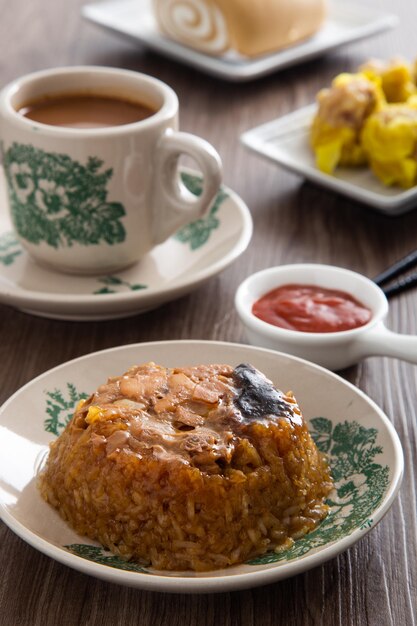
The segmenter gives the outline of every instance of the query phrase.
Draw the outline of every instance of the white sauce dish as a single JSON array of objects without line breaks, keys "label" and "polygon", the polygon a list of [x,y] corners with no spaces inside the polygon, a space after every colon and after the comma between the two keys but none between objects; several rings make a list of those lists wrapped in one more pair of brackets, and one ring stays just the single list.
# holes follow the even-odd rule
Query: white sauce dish
[{"label": "white sauce dish", "polygon": [[[386,356],[398,358],[417,364],[417,336],[400,334],[391,331],[383,324],[389,309],[388,301],[382,290],[373,281],[358,273],[340,267],[318,264],[292,264],[264,269],[250,276],[240,284],[235,296],[235,305],[239,316],[245,328],[249,343],[294,355],[316,363],[334,371],[348,367],[369,356]],[[365,324],[356,328],[334,332],[307,332],[283,328],[264,321],[253,314],[252,307],[257,300],[273,289],[289,284],[314,285],[327,289],[344,291],[371,310],[371,319]]]}]

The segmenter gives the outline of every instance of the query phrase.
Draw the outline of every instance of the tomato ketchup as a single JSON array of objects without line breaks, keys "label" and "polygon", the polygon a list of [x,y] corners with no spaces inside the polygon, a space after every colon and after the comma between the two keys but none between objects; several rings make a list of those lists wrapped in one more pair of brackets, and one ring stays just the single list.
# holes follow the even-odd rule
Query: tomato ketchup
[{"label": "tomato ketchup", "polygon": [[343,291],[324,288],[316,285],[288,284],[269,291],[255,302],[252,308],[253,314],[260,319],[275,326],[297,331],[315,333],[332,333],[357,328],[369,322],[372,316],[372,311],[348,293]]}]

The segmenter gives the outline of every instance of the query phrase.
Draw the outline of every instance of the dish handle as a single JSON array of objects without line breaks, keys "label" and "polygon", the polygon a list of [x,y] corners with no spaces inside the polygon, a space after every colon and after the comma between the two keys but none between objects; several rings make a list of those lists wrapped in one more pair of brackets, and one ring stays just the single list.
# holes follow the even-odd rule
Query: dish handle
[{"label": "dish handle", "polygon": [[417,365],[417,335],[400,334],[389,330],[382,322],[370,330],[361,338],[357,347],[359,353],[361,358],[372,356],[386,356],[401,359]]}]

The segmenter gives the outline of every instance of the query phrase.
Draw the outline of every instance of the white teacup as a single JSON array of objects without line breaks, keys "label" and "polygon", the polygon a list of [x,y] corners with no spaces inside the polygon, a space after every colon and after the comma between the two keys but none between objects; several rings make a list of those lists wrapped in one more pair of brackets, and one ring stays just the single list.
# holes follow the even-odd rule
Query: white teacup
[{"label": "white teacup", "polygon": [[[51,69],[27,75],[6,86],[0,94],[0,134],[11,218],[17,235],[23,246],[36,261],[60,271],[84,274],[113,272],[137,262],[152,248],[165,240],[181,227],[197,219],[208,210],[221,185],[221,161],[213,147],[201,138],[178,131],[178,98],[171,88],[157,79],[132,71],[112,68],[83,66]],[[155,111],[149,117],[132,123],[98,128],[73,128],[35,121],[19,112],[26,104],[62,96],[89,95],[118,98],[143,104]],[[196,161],[203,175],[203,191],[199,197],[194,196],[182,184],[177,167],[179,156],[186,154]]]}]

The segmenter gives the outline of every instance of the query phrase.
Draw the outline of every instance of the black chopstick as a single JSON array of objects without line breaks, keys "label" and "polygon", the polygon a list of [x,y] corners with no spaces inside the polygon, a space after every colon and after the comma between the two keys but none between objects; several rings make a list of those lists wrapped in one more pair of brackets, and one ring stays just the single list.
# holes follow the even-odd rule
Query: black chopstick
[{"label": "black chopstick", "polygon": [[417,272],[406,277],[401,278],[390,286],[385,286],[381,287],[386,297],[391,297],[397,295],[417,286]]},{"label": "black chopstick", "polygon": [[393,296],[408,290],[417,285],[417,272],[401,278],[391,285],[387,285],[390,281],[411,269],[417,266],[417,250],[411,253],[410,253],[385,270],[373,279],[376,284],[380,286],[387,297]]},{"label": "black chopstick", "polygon": [[373,279],[375,283],[380,286],[386,284],[390,280],[398,276],[404,272],[417,266],[417,250],[416,250],[401,259],[385,270]]}]

